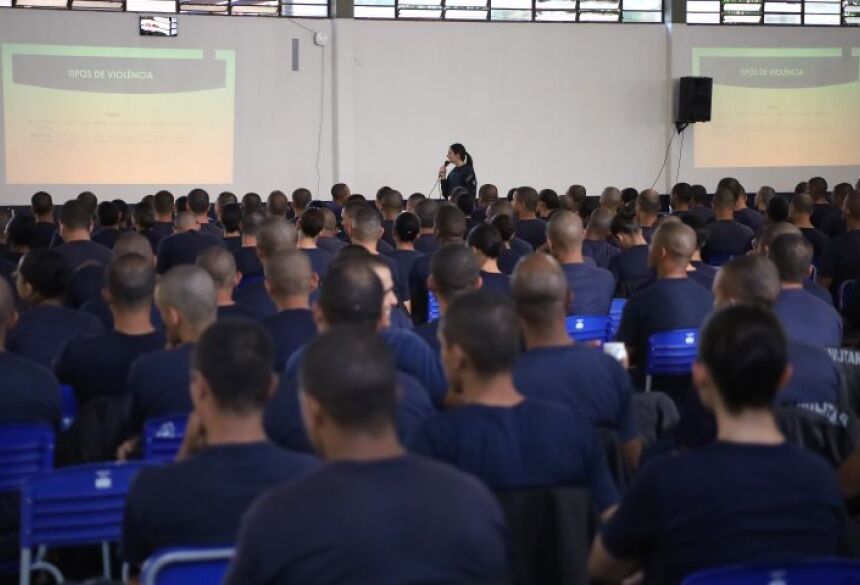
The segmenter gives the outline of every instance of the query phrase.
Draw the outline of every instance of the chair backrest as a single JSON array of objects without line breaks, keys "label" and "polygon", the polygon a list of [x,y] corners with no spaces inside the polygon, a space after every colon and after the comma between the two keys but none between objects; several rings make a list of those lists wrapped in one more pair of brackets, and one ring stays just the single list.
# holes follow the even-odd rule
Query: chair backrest
[{"label": "chair backrest", "polygon": [[690,373],[697,354],[698,329],[679,329],[652,334],[649,339],[646,371],[648,375],[684,375]]},{"label": "chair backrest", "polygon": [[614,340],[620,325],[624,307],[627,303],[627,299],[619,298],[612,298],[609,311],[609,327],[607,335],[607,340]]},{"label": "chair backrest", "polygon": [[158,418],[147,421],[144,426],[144,459],[150,461],[173,461],[180,449],[184,439],[187,422],[187,414],[178,416]]},{"label": "chair backrest", "polygon": [[428,292],[428,321],[432,321],[440,318],[440,311],[439,304],[438,300],[432,292]]},{"label": "chair backrest", "polygon": [[83,465],[63,468],[38,474],[29,478],[22,487],[21,506],[21,547],[29,549],[38,546],[64,546],[118,541],[121,534],[125,500],[129,486],[135,474],[148,464],[144,462],[127,462]]},{"label": "chair backrest", "polygon": [[860,584],[860,562],[854,560],[827,559],[818,561],[799,561],[782,564],[752,565],[711,569],[690,575],[683,581],[683,585],[855,585]]},{"label": "chair backrest", "polygon": [[567,332],[570,337],[576,341],[582,342],[591,341],[604,341],[607,334],[609,323],[609,318],[604,316],[584,315],[573,315],[566,317],[565,323]]},{"label": "chair backrest", "polygon": [[735,255],[729,254],[711,254],[708,259],[707,264],[713,267],[720,267],[733,259]]},{"label": "chair backrest", "polygon": [[853,280],[848,280],[841,283],[838,290],[838,298],[839,310],[842,310],[847,307],[854,293],[856,287],[857,281],[852,279]]},{"label": "chair backrest", "polygon": [[52,469],[54,460],[54,432],[48,425],[26,424],[2,424],[0,428],[0,493],[20,490],[25,481],[30,477],[38,473]]},{"label": "chair backrest", "polygon": [[194,547],[192,548],[174,548],[161,550],[152,555],[143,565],[140,582],[144,585],[218,585],[222,581],[234,552],[233,547]]},{"label": "chair backrest", "polygon": [[78,405],[74,390],[70,385],[61,385],[60,388],[62,421],[62,429],[65,430],[69,428],[74,421],[78,411]]}]

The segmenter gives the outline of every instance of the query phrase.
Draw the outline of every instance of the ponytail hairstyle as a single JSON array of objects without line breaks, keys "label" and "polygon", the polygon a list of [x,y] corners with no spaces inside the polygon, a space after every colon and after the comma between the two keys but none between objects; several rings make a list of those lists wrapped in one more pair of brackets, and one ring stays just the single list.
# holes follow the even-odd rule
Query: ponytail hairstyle
[{"label": "ponytail hairstyle", "polygon": [[463,145],[459,143],[455,143],[450,146],[450,150],[462,158],[466,166],[474,166],[473,158],[467,151]]},{"label": "ponytail hairstyle", "polygon": [[498,259],[501,253],[503,241],[502,236],[499,229],[494,224],[483,223],[473,228],[468,236],[468,244],[479,251],[485,256],[492,259]]}]

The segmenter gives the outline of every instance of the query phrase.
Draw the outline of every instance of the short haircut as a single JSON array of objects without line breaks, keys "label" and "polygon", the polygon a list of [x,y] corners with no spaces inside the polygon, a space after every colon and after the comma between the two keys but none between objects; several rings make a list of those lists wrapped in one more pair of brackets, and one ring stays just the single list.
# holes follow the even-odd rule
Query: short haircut
[{"label": "short haircut", "polygon": [[814,252],[813,247],[804,236],[797,234],[782,234],[774,239],[768,248],[768,256],[777,268],[781,281],[799,284],[803,282],[808,275]]},{"label": "short haircut", "polygon": [[257,246],[267,255],[272,255],[282,251],[295,248],[297,240],[297,232],[295,226],[291,223],[282,218],[274,217],[270,217],[263,220],[260,225],[257,235]]},{"label": "short haircut", "polygon": [[382,283],[373,271],[365,265],[335,260],[330,267],[327,275],[321,286],[319,298],[319,306],[328,325],[335,325],[345,323],[355,323],[374,327],[381,317],[384,292]]},{"label": "short haircut", "polygon": [[787,199],[781,196],[774,196],[767,204],[767,216],[772,223],[787,222],[790,214],[790,205]]},{"label": "short haircut", "polygon": [[144,306],[149,307],[151,303],[156,280],[154,268],[151,260],[136,254],[126,254],[113,259],[107,269],[105,282],[113,304],[128,309],[132,309]]},{"label": "short haircut", "polygon": [[419,236],[421,224],[417,215],[409,211],[401,212],[394,221],[393,231],[395,236],[402,242],[412,242]]},{"label": "short haircut", "polygon": [[702,249],[707,242],[708,234],[707,224],[706,220],[699,215],[692,213],[687,213],[680,217],[681,222],[693,229],[696,235],[697,247],[698,249]]},{"label": "short haircut", "polygon": [[759,252],[765,249],[769,248],[770,244],[779,236],[783,234],[801,234],[800,230],[794,225],[787,222],[779,222],[766,225],[757,236],[755,242],[755,250]]},{"label": "short haircut", "polygon": [[265,218],[265,217],[260,211],[253,211],[244,213],[240,222],[240,230],[243,235],[252,236],[256,236],[259,232],[260,227]]},{"label": "short haircut", "polygon": [[632,236],[641,232],[641,228],[637,221],[634,213],[624,210],[625,211],[620,211],[612,218],[611,225],[611,233],[616,236],[621,235],[628,235]]},{"label": "short haircut", "polygon": [[424,199],[417,204],[415,211],[421,223],[421,228],[426,229],[434,227],[435,216],[439,209],[439,201],[428,199]]},{"label": "short haircut", "polygon": [[273,381],[275,358],[274,345],[267,331],[260,324],[246,319],[233,318],[219,321],[208,327],[195,346],[193,354],[193,367],[205,379],[211,390],[219,410],[239,415],[253,414],[262,410],[268,400]]},{"label": "short haircut", "polygon": [[352,220],[360,209],[371,207],[370,206],[365,199],[354,199],[350,198],[343,207],[341,214],[342,219],[348,219]]},{"label": "short haircut", "polygon": [[518,187],[514,195],[515,200],[520,201],[527,211],[532,212],[536,209],[539,198],[539,194],[534,188],[526,186]]},{"label": "short haircut", "polygon": [[291,193],[291,198],[294,210],[304,210],[310,203],[312,199],[312,194],[307,188],[298,188]]},{"label": "short haircut", "polygon": [[466,216],[470,216],[473,212],[476,206],[476,197],[463,188],[458,188],[462,191],[452,196],[452,201]]},{"label": "short haircut", "polygon": [[150,229],[155,226],[156,219],[155,212],[153,205],[142,202],[134,206],[132,213],[132,218],[135,223],[143,229]]},{"label": "short haircut", "polygon": [[242,197],[241,206],[243,210],[248,211],[262,211],[263,204],[260,195],[254,192],[248,192]]},{"label": "short haircut", "polygon": [[306,237],[315,238],[325,228],[325,217],[321,208],[309,207],[300,215],[298,222],[298,228]]},{"label": "short haircut", "polygon": [[549,189],[542,189],[539,193],[539,201],[543,203],[548,210],[554,210],[559,208],[560,206],[559,196],[556,191]]},{"label": "short haircut", "polygon": [[431,259],[430,272],[434,285],[440,295],[451,301],[455,296],[471,290],[475,290],[480,273],[480,268],[474,255],[467,247],[461,244],[454,242],[441,245],[434,253]]},{"label": "short haircut", "polygon": [[587,196],[587,191],[585,187],[581,185],[577,184],[573,184],[567,189],[566,194],[574,203],[577,208],[586,200]]},{"label": "short haircut", "polygon": [[230,204],[235,204],[239,202],[235,194],[229,191],[224,191],[219,194],[216,200],[216,204],[218,208],[222,209],[226,206]]},{"label": "short haircut", "polygon": [[38,216],[46,215],[52,212],[53,208],[53,203],[51,195],[44,191],[40,191],[31,196],[31,206],[34,214]]},{"label": "short haircut", "polygon": [[333,185],[330,192],[333,200],[337,201],[343,199],[349,192],[349,188],[346,184],[342,183],[338,183]]},{"label": "short haircut", "polygon": [[39,296],[46,299],[56,299],[64,297],[68,292],[71,286],[73,273],[66,263],[63,257],[55,251],[47,249],[33,249],[26,253],[22,259],[17,272],[23,280],[30,285]]},{"label": "short haircut", "polygon": [[485,183],[479,188],[478,193],[478,199],[481,204],[485,206],[494,201],[498,198],[498,190],[496,186],[489,183]]},{"label": "short haircut", "polygon": [[[326,415],[342,428],[374,433],[390,427],[393,423],[397,405],[397,388],[395,362],[391,352],[383,340],[370,327],[354,324],[343,324],[332,328],[316,337],[308,346],[303,356],[300,372],[300,389],[315,400]],[[332,356],[337,356],[337,368],[332,367]]]},{"label": "short haircut", "polygon": [[221,209],[221,222],[225,232],[235,232],[240,230],[242,215],[242,210],[240,205],[236,203],[228,203]]},{"label": "short haircut", "polygon": [[182,315],[184,319],[198,326],[204,326],[215,321],[217,311],[216,288],[211,276],[203,269],[198,266],[188,265],[180,265],[170,269],[159,278],[156,289],[156,302],[159,307],[166,306],[173,308]]},{"label": "short haircut", "polygon": [[120,212],[117,206],[112,201],[104,201],[99,203],[97,209],[97,216],[100,225],[104,227],[113,227],[120,223]]},{"label": "short haircut", "polygon": [[440,329],[442,338],[447,346],[457,346],[461,348],[475,372],[482,377],[489,377],[512,369],[519,353],[520,333],[517,320],[517,314],[513,303],[508,296],[485,290],[480,290],[456,296],[441,319]]},{"label": "short haircut", "polygon": [[401,192],[391,189],[390,189],[383,193],[380,202],[384,211],[395,211],[400,212],[403,208],[403,198]]},{"label": "short haircut", "polygon": [[129,254],[134,254],[142,257],[152,264],[154,255],[150,242],[146,237],[139,233],[132,231],[124,231],[118,236],[113,249],[114,259]]},{"label": "short haircut", "polygon": [[175,208],[176,212],[182,212],[188,210],[188,196],[179,196],[175,201]]},{"label": "short haircut", "polygon": [[503,248],[503,241],[499,230],[491,224],[485,223],[481,223],[473,228],[468,235],[468,244],[479,251],[485,256],[492,259],[498,259]]},{"label": "short haircut", "polygon": [[[407,200],[410,203],[415,202],[419,202],[426,199],[425,195],[419,192],[415,192],[410,195]],[[417,203],[412,204],[417,206]]]},{"label": "short haircut", "polygon": [[516,234],[513,219],[509,216],[505,214],[499,214],[492,217],[489,223],[497,229],[504,242],[508,242],[514,238]]},{"label": "short haircut", "polygon": [[0,278],[0,333],[6,333],[7,325],[12,315],[16,309],[15,301],[16,301],[13,289],[5,278]]},{"label": "short haircut", "polygon": [[771,308],[776,301],[781,291],[781,285],[778,270],[770,260],[760,255],[744,255],[736,258],[721,267],[717,274],[715,285],[727,296],[733,299],[740,304],[752,305],[765,308]]},{"label": "short haircut", "polygon": [[722,401],[729,412],[738,414],[747,409],[770,409],[787,365],[787,344],[785,335],[776,317],[769,311],[750,306],[739,305],[730,307],[717,312],[704,325],[700,338],[698,359],[707,369],[714,381]]},{"label": "short haircut", "polygon": [[552,215],[547,224],[547,238],[551,243],[553,248],[563,252],[572,252],[581,249],[582,242],[584,237],[584,230],[581,219],[578,214],[565,210],[560,210]]},{"label": "short haircut", "polygon": [[839,183],[833,187],[833,193],[834,203],[840,207],[844,204],[844,202],[848,195],[854,191],[854,187],[849,183]]},{"label": "short haircut", "polygon": [[332,232],[336,232],[338,228],[338,219],[333,210],[326,206],[321,208],[321,212],[323,213],[324,221],[324,229]]},{"label": "short haircut", "polygon": [[607,187],[602,192],[599,200],[601,205],[610,209],[615,210],[621,206],[623,202],[622,194],[620,190],[614,187]]},{"label": "short haircut", "polygon": [[185,228],[190,228],[196,225],[199,225],[195,214],[189,210],[178,211],[174,218],[174,225],[176,229]]},{"label": "short haircut", "polygon": [[286,250],[267,258],[264,266],[267,279],[273,295],[288,296],[309,295],[312,281],[312,267],[307,254],[300,250]]},{"label": "short haircut", "polygon": [[273,190],[269,195],[267,201],[267,208],[270,215],[275,216],[284,216],[288,208],[288,200],[286,194],[279,190]]},{"label": "short haircut", "polygon": [[80,202],[84,207],[87,211],[90,216],[94,215],[98,204],[98,199],[94,193],[90,191],[83,191],[77,196],[76,200]]},{"label": "short haircut", "polygon": [[708,202],[708,193],[706,188],[702,185],[698,184],[691,185],[691,194],[693,203],[701,205],[706,205]]},{"label": "short haircut", "polygon": [[372,207],[365,205],[355,213],[352,219],[352,238],[364,242],[378,240],[381,236],[380,231],[382,227],[382,220],[377,210]]},{"label": "short haircut", "polygon": [[674,185],[671,191],[671,195],[677,203],[690,204],[692,200],[692,189],[690,184],[683,182]]},{"label": "short haircut", "polygon": [[61,222],[64,227],[72,230],[89,229],[92,221],[92,217],[91,213],[83,203],[78,200],[70,200],[63,205],[61,213]]},{"label": "short haircut", "polygon": [[814,210],[814,204],[811,196],[806,193],[800,193],[794,195],[791,201],[791,206],[794,212],[803,215],[811,215]]},{"label": "short haircut", "polygon": [[35,235],[35,228],[36,220],[32,215],[26,214],[15,214],[11,219],[6,226],[7,243],[12,245],[21,246],[29,248]]},{"label": "short haircut", "polygon": [[735,194],[729,188],[719,188],[716,193],[713,200],[713,205],[714,209],[734,209],[736,202]]},{"label": "short haircut", "polygon": [[553,257],[540,253],[536,253],[522,259],[517,263],[511,278],[511,293],[515,303],[517,312],[522,320],[539,329],[546,329],[565,315],[568,289],[567,279],[559,263]]},{"label": "short haircut", "polygon": [[768,186],[762,186],[759,190],[757,194],[761,201],[766,205],[776,196],[776,192],[772,187]]},{"label": "short haircut", "polygon": [[658,214],[661,209],[660,197],[656,190],[652,189],[646,189],[637,196],[636,204],[641,211],[651,214]]},{"label": "short haircut", "polygon": [[458,207],[451,205],[443,205],[436,214],[434,226],[439,239],[445,240],[462,239],[466,233],[467,221],[464,213]]},{"label": "short haircut", "polygon": [[808,193],[809,184],[805,181],[800,181],[795,187],[794,192],[795,194],[802,193]]},{"label": "short haircut", "polygon": [[505,199],[498,199],[492,202],[491,202],[487,209],[486,216],[489,220],[499,215],[505,215],[509,217],[513,220],[515,216],[511,202]]},{"label": "short haircut", "polygon": [[210,201],[208,193],[204,190],[200,188],[195,188],[190,191],[187,197],[187,205],[190,210],[197,215],[206,214],[209,210]]},{"label": "short haircut", "polygon": [[686,267],[690,262],[693,255],[696,250],[697,242],[695,231],[677,219],[673,221],[666,221],[659,226],[654,233],[651,244],[651,248],[662,248],[670,259],[677,264]]},{"label": "short haircut", "polygon": [[598,207],[590,215],[586,228],[588,232],[599,235],[609,235],[611,231],[614,214],[606,208]]},{"label": "short haircut", "polygon": [[815,201],[827,197],[828,185],[827,181],[821,177],[812,177],[808,183],[808,191]]},{"label": "short haircut", "polygon": [[717,186],[717,194],[721,189],[726,189],[732,192],[735,202],[746,197],[746,194],[743,187],[737,179],[731,177],[727,177],[720,180]]},{"label": "short haircut", "polygon": [[204,269],[210,276],[215,284],[216,288],[221,289],[232,286],[237,273],[237,269],[235,259],[232,253],[225,248],[214,246],[201,251],[195,263],[198,266]]},{"label": "short haircut", "polygon": [[848,216],[855,220],[860,219],[860,191],[855,190],[846,197],[844,207],[847,216]]},{"label": "short haircut", "polygon": [[154,205],[156,213],[163,215],[171,213],[174,211],[174,196],[169,191],[161,190],[154,195]]}]

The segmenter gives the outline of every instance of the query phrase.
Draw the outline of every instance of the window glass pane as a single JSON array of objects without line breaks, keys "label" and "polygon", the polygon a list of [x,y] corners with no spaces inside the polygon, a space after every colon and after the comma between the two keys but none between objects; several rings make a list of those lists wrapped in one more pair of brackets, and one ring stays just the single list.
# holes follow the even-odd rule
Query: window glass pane
[{"label": "window glass pane", "polygon": [[623,3],[624,10],[647,10],[662,11],[662,6],[660,0],[624,0]]},{"label": "window glass pane", "polygon": [[543,9],[559,9],[576,10],[576,0],[536,0],[536,7],[538,10]]},{"label": "window glass pane", "polygon": [[781,14],[766,14],[764,18],[764,24],[801,24],[801,15]]},{"label": "window glass pane", "polygon": [[576,21],[576,14],[575,10],[567,11],[555,10],[557,11],[550,11],[540,10],[536,12],[536,20],[543,21],[563,21],[572,22]]},{"label": "window glass pane", "polygon": [[442,9],[428,10],[421,10],[400,8],[398,14],[399,18],[420,19],[438,19],[442,18]]},{"label": "window glass pane", "polygon": [[373,6],[362,6],[356,5],[354,9],[354,16],[357,18],[389,18],[393,19],[395,15],[393,6],[389,7]]},{"label": "window glass pane", "polygon": [[777,13],[800,13],[802,7],[799,3],[777,2],[765,2],[765,12],[768,13],[772,12]]},{"label": "window glass pane", "polygon": [[712,13],[696,12],[687,12],[687,22],[694,24],[720,24],[720,16],[719,12]]},{"label": "window glass pane", "polygon": [[805,7],[805,12],[808,14],[812,13],[815,14],[840,14],[840,6],[836,4],[808,3]]},{"label": "window glass pane", "polygon": [[580,21],[601,22],[611,22],[620,20],[620,13],[616,12],[582,12],[580,15]]},{"label": "window glass pane", "polygon": [[719,12],[720,8],[720,2],[718,1],[692,0],[687,3],[687,12]]},{"label": "window glass pane", "polygon": [[464,20],[486,20],[487,16],[487,10],[445,10],[445,19]]},{"label": "window glass pane", "polygon": [[515,10],[508,10],[504,9],[500,10],[495,9],[491,11],[491,20],[522,21],[531,20],[531,11]]},{"label": "window glass pane", "polygon": [[814,25],[840,25],[840,14],[830,15],[806,14],[804,20],[805,24]]}]

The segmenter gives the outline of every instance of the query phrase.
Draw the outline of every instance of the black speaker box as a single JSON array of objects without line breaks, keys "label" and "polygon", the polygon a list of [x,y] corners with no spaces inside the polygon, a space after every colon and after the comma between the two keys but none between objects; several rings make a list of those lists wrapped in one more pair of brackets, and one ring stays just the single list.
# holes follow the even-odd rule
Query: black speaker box
[{"label": "black speaker box", "polygon": [[699,122],[708,122],[711,118],[711,111],[713,79],[708,77],[682,77],[679,81],[677,116],[675,121],[680,124],[687,124]]}]

